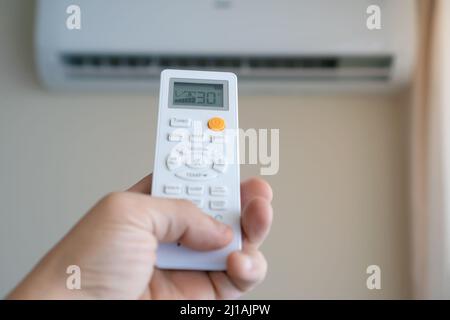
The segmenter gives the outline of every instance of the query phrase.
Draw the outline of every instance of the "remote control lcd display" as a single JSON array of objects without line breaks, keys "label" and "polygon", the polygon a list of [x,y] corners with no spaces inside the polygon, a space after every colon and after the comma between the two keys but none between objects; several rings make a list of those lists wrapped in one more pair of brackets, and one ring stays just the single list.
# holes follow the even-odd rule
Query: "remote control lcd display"
[{"label": "remote control lcd display", "polygon": [[172,105],[180,108],[192,106],[199,108],[205,107],[206,108],[213,108],[224,109],[224,84],[208,83],[200,83],[178,82],[174,82],[173,87],[173,98]]}]

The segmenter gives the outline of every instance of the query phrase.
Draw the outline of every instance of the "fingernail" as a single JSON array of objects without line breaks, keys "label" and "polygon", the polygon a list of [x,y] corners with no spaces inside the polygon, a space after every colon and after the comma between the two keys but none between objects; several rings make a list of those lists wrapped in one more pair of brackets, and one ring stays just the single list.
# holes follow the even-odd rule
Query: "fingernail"
[{"label": "fingernail", "polygon": [[220,226],[219,229],[221,233],[225,233],[224,234],[229,232],[230,228],[228,225],[221,223],[220,222]]}]

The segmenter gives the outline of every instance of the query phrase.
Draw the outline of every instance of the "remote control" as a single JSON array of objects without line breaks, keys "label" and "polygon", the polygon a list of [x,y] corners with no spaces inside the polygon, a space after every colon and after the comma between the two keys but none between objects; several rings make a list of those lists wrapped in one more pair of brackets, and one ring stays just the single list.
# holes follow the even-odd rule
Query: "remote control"
[{"label": "remote control", "polygon": [[233,241],[224,248],[218,250],[203,252],[184,247],[178,243],[161,243],[157,251],[157,267],[164,269],[211,270],[225,270],[227,257],[232,251],[241,250],[240,197],[237,80],[236,74],[225,72],[194,71],[186,70],[163,70],[161,76],[158,119],[152,189],[152,196],[172,198],[188,199],[198,206],[202,211],[218,220],[231,226],[233,233]]}]

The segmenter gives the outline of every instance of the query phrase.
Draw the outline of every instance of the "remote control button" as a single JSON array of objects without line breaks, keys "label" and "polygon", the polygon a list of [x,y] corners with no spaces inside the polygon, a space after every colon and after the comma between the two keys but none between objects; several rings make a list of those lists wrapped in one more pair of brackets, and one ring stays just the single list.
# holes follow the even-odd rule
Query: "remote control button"
[{"label": "remote control button", "polygon": [[213,165],[213,169],[217,171],[217,172],[224,173],[226,171],[227,167],[227,165],[223,158],[217,158],[219,159],[215,159]]},{"label": "remote control button", "polygon": [[225,148],[221,146],[226,146],[223,144],[211,144],[206,148],[207,150],[208,156],[215,162],[224,161],[225,157],[224,154]]},{"label": "remote control button", "polygon": [[190,154],[188,155],[191,156],[187,158],[188,162],[190,162],[201,161],[203,158],[203,153],[202,149],[192,149]]},{"label": "remote control button", "polygon": [[177,144],[172,150],[172,152],[177,154],[177,155],[185,157],[186,156],[190,154],[190,148],[185,144],[187,143],[180,143],[182,144]]},{"label": "remote control button", "polygon": [[221,144],[225,143],[225,137],[223,136],[213,136],[215,135],[211,136],[211,143],[214,143]]},{"label": "remote control button", "polygon": [[198,153],[200,154],[205,151],[205,149],[202,143],[191,143],[190,148],[191,146],[190,150],[191,148],[192,153]]},{"label": "remote control button", "polygon": [[170,126],[172,127],[176,127],[187,128],[191,127],[192,122],[191,119],[185,118],[171,118],[170,121]]},{"label": "remote control button", "polygon": [[194,156],[189,160],[191,161],[187,161],[186,164],[187,166],[193,169],[203,169],[207,167],[207,163],[203,158],[203,156]]},{"label": "remote control button", "polygon": [[204,186],[188,186],[187,189],[187,193],[190,195],[203,195],[204,191]]},{"label": "remote control button", "polygon": [[172,133],[168,134],[168,141],[173,142],[181,142],[183,139],[183,135],[179,133]]},{"label": "remote control button", "polygon": [[193,143],[200,143],[200,144],[204,142],[205,137],[202,135],[191,135],[190,137],[190,141]]},{"label": "remote control button", "polygon": [[226,186],[212,186],[214,187],[210,187],[210,194],[213,196],[226,196],[228,192],[228,190]]},{"label": "remote control button", "polygon": [[215,118],[211,118],[208,122],[208,128],[214,131],[223,131],[225,128],[225,123],[224,119],[217,117],[213,117]]},{"label": "remote control button", "polygon": [[175,155],[170,155],[167,157],[166,164],[168,169],[172,171],[181,166],[182,163],[181,158]]},{"label": "remote control button", "polygon": [[165,185],[164,188],[164,193],[167,194],[172,195],[176,195],[181,193],[182,189],[181,185]]},{"label": "remote control button", "polygon": [[180,171],[175,174],[178,177],[185,180],[196,181],[204,181],[216,178],[217,174],[207,171],[193,171],[187,170],[185,171]]},{"label": "remote control button", "polygon": [[224,219],[223,215],[219,214],[218,214],[214,216],[215,219],[219,221],[223,221],[223,217]]},{"label": "remote control button", "polygon": [[215,210],[225,210],[227,205],[227,202],[223,200],[213,200],[215,201],[210,201],[210,209]]},{"label": "remote control button", "polygon": [[203,157],[203,153],[204,149],[202,145],[203,144],[193,143],[192,142],[190,150],[190,154],[192,158],[201,158]]}]

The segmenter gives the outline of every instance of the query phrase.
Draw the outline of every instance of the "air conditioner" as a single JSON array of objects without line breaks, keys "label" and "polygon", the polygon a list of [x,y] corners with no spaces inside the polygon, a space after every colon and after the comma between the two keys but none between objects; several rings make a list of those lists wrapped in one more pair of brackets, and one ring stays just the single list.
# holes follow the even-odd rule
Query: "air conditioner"
[{"label": "air conditioner", "polygon": [[[415,1],[409,0],[218,0],[57,0],[38,0],[36,14],[35,54],[38,73],[44,85],[52,89],[77,90],[138,90],[150,92],[158,87],[160,71],[166,68],[205,70],[225,70],[234,72],[239,76],[241,92],[293,93],[308,90],[391,90],[407,85],[414,63],[416,24]],[[72,14],[66,10],[73,4],[80,8],[81,29],[69,29],[65,23]],[[369,30],[366,22],[372,12],[366,12],[371,4],[380,7],[380,29]]]}]

